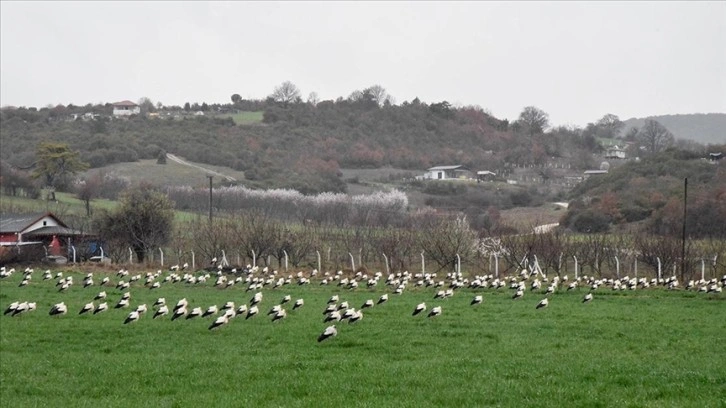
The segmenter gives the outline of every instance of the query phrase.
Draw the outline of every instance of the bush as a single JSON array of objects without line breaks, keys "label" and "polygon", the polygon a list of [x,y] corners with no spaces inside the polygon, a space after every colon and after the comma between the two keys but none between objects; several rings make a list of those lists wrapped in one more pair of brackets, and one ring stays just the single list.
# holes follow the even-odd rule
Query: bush
[{"label": "bush", "polygon": [[610,223],[609,217],[604,214],[590,210],[585,210],[575,216],[572,223],[572,229],[578,232],[587,233],[599,233],[608,231]]},{"label": "bush", "polygon": [[620,209],[620,211],[626,222],[634,222],[643,220],[649,217],[652,211],[649,209],[637,206],[630,206]]},{"label": "bush", "polygon": [[435,181],[431,181],[427,182],[423,190],[423,193],[427,194],[444,196],[459,195],[467,193],[467,186],[456,182]]},{"label": "bush", "polygon": [[525,190],[519,191],[514,191],[510,194],[510,198],[513,205],[519,207],[524,207],[529,206],[532,202],[532,196],[529,192]]}]

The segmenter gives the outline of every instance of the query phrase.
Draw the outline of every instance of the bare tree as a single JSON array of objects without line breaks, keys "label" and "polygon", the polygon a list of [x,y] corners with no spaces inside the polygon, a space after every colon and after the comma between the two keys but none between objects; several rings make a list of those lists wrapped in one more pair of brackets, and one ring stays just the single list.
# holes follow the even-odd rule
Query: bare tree
[{"label": "bare tree", "polygon": [[624,126],[624,122],[620,121],[619,116],[612,114],[606,114],[597,122],[597,126],[604,130],[607,137],[614,138],[619,135],[621,130]]},{"label": "bare tree", "polygon": [[86,210],[86,215],[90,217],[91,213],[90,201],[98,197],[99,193],[100,187],[103,182],[100,175],[98,173],[93,176],[87,179],[83,180],[77,185],[76,190],[76,195],[78,199],[84,201]]},{"label": "bare tree", "polygon": [[663,151],[669,147],[674,143],[674,137],[672,133],[657,121],[653,120],[647,120],[638,133],[637,139],[649,154],[654,154]]},{"label": "bare tree", "polygon": [[611,245],[609,236],[602,234],[588,234],[576,243],[573,247],[571,254],[577,257],[579,263],[583,268],[581,269],[584,273],[584,266],[589,266],[593,274],[602,276],[602,266],[607,260],[607,248]]},{"label": "bare tree", "polygon": [[682,243],[679,239],[665,236],[649,236],[641,235],[636,241],[636,247],[640,255],[638,259],[643,259],[644,262],[657,270],[659,259],[660,261],[662,276],[671,276],[674,265],[676,270],[680,269],[680,277],[682,280],[690,277],[696,262],[694,255],[695,251],[691,240],[686,241],[685,252],[685,270],[681,269]]},{"label": "bare tree", "polygon": [[301,99],[301,93],[296,85],[289,81],[285,81],[280,85],[276,87],[271,95],[272,99],[286,106],[291,103],[298,103]]},{"label": "bare tree", "polygon": [[415,239],[415,235],[411,229],[397,228],[378,229],[373,239],[373,244],[377,256],[380,257],[384,254],[388,257],[389,265],[393,271],[396,267],[400,270],[406,269],[409,264],[414,253]]},{"label": "bare tree", "polygon": [[419,241],[419,245],[426,254],[427,257],[432,259],[442,268],[449,266],[454,266],[457,260],[456,255],[458,254],[463,263],[473,252],[477,240],[475,232],[471,230],[465,217],[458,217],[455,219],[438,219],[428,220],[427,225],[423,226],[424,233],[418,234]]},{"label": "bare tree", "polygon": [[383,106],[384,102],[389,98],[387,91],[380,85],[376,84],[364,90],[363,93],[369,93],[372,97],[373,101],[377,103],[379,106]]},{"label": "bare tree", "polygon": [[517,121],[527,133],[531,135],[543,133],[549,126],[549,115],[537,107],[529,106],[523,109]]},{"label": "bare tree", "polygon": [[548,269],[554,271],[558,276],[561,275],[563,263],[567,260],[566,256],[569,255],[569,244],[567,236],[558,231],[540,234],[533,234],[535,238],[534,253],[538,257],[538,261],[543,269]]}]

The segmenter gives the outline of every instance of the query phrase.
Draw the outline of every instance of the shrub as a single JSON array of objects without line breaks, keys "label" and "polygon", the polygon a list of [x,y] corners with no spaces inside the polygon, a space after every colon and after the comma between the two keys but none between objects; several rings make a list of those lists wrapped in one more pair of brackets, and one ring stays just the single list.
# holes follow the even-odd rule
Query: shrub
[{"label": "shrub", "polygon": [[578,232],[587,233],[599,233],[608,231],[610,223],[610,219],[604,214],[591,210],[584,210],[575,216],[572,222],[572,229]]}]

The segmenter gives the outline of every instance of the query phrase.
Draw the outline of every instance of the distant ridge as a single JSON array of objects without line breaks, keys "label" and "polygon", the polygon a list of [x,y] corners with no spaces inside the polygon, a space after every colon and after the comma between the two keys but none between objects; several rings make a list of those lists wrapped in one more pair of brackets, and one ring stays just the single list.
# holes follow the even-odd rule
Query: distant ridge
[{"label": "distant ridge", "polygon": [[654,116],[643,118],[632,118],[624,121],[625,125],[622,130],[623,134],[633,127],[640,129],[647,119],[655,120],[667,128],[678,139],[686,139],[705,144],[722,144],[726,143],[726,113],[699,113],[695,114],[682,114]]}]

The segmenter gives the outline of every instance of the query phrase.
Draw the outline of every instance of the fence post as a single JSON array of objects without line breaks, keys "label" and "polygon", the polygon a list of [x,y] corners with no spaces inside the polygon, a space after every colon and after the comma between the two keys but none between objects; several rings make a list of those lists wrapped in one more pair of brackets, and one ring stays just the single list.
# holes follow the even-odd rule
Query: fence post
[{"label": "fence post", "polygon": [[657,261],[658,267],[657,271],[658,277],[657,275],[658,283],[660,283],[661,277],[661,261],[659,257],[657,257]]},{"label": "fence post", "polygon": [[425,274],[425,255],[424,257],[425,251],[422,251],[421,254],[421,260],[422,270],[422,274]]},{"label": "fence post", "polygon": [[498,280],[499,277],[499,269],[498,254],[496,253],[494,254],[495,260],[495,275]]},{"label": "fence post", "polygon": [[617,256],[614,256],[614,258],[616,262],[616,275],[618,279],[620,279],[619,268],[619,260]]},{"label": "fence post", "polygon": [[75,246],[71,246],[71,247],[73,254],[73,263],[76,263],[76,251]]},{"label": "fence post", "polygon": [[164,254],[162,249],[160,246],[159,250],[160,254],[160,264],[163,268],[164,264]]},{"label": "fence post", "polygon": [[229,263],[226,257],[226,254],[224,250],[221,250],[223,256],[222,257],[222,265],[225,266],[229,266]]},{"label": "fence post", "polygon": [[321,262],[321,257],[320,252],[316,250],[317,255],[318,271],[320,273],[322,273]]}]

